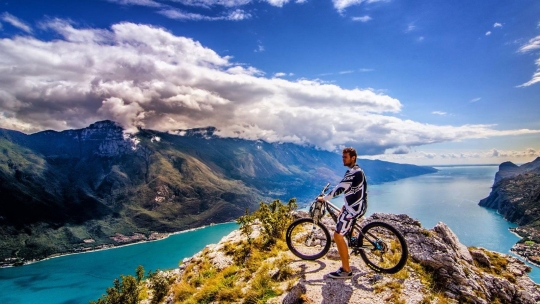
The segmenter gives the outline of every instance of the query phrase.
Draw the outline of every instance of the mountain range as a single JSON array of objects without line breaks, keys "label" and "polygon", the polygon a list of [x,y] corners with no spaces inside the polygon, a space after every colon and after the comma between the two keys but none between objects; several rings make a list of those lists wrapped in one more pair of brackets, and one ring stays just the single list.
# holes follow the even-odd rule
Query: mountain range
[{"label": "mountain range", "polygon": [[[0,261],[41,259],[51,255],[120,244],[118,236],[149,235],[154,232],[167,233],[235,219],[249,209],[254,210],[260,201],[276,199],[287,200],[295,196],[301,206],[314,197],[326,182],[339,182],[345,170],[339,154],[300,145],[217,137],[213,127],[162,132],[140,128],[136,134],[129,134],[118,124],[112,121],[100,121],[82,129],[60,131],[45,131],[32,134],[25,134],[14,130],[0,129],[0,197]],[[364,170],[371,185],[413,176],[435,172],[435,168],[359,159],[358,163]]]}]

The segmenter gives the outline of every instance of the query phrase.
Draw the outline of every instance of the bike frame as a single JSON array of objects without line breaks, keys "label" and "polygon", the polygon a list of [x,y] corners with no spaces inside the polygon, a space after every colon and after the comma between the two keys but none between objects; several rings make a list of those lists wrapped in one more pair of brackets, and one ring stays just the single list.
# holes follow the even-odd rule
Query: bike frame
[{"label": "bike frame", "polygon": [[[357,228],[358,232],[366,239],[372,244],[375,245],[369,238],[364,235],[362,231],[361,226],[357,224],[357,219],[363,217],[363,213],[353,220],[353,227],[345,236],[349,245],[350,248],[358,247],[357,243],[351,240],[354,228]],[[325,201],[325,208],[335,223],[337,224],[337,218],[341,210],[340,208],[328,201]]]},{"label": "bike frame", "polygon": [[[354,229],[356,228],[361,236],[369,242],[373,246],[378,249],[380,249],[376,240],[374,241],[369,237],[362,232],[362,227],[357,224],[357,220],[365,215],[367,209],[367,205],[364,208],[363,213],[359,214],[353,221],[352,229],[348,232],[345,236],[349,245],[349,247],[354,249],[353,252],[360,249],[369,247],[364,246],[360,246],[355,240],[351,240]],[[341,209],[329,201],[324,200],[323,207],[328,213],[337,225],[337,218],[341,210]],[[321,192],[321,196],[325,194],[330,184],[328,183]],[[312,217],[313,220],[318,222],[318,220]],[[317,204],[316,200],[313,204]]]}]

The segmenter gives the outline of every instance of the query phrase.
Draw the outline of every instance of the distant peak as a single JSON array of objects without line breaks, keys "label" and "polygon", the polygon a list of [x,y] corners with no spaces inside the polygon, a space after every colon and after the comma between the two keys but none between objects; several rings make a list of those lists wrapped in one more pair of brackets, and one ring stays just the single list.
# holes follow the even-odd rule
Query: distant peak
[{"label": "distant peak", "polygon": [[121,125],[116,122],[109,120],[102,120],[104,121],[99,121],[92,124],[87,128],[91,129],[110,128],[112,127],[117,128],[121,128],[123,129]]},{"label": "distant peak", "polygon": [[506,161],[508,162],[504,162],[499,165],[499,169],[508,168],[517,168],[518,166],[510,161]]}]

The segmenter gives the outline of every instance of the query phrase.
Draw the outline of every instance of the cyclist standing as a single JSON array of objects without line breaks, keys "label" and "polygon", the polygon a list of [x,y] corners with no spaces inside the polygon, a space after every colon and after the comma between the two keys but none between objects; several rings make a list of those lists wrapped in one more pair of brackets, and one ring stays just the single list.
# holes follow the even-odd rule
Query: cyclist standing
[{"label": "cyclist standing", "polygon": [[344,193],[344,204],[341,212],[338,217],[334,234],[334,239],[341,259],[342,265],[338,270],[329,274],[329,277],[334,278],[346,279],[352,277],[352,271],[349,264],[349,258],[348,247],[344,237],[352,227],[352,222],[358,215],[363,214],[367,205],[367,183],[363,170],[356,164],[357,154],[355,148],[345,148],[342,152],[343,165],[349,168],[346,172],[344,177],[338,185],[327,195],[318,197],[319,201],[329,200],[343,193]]}]

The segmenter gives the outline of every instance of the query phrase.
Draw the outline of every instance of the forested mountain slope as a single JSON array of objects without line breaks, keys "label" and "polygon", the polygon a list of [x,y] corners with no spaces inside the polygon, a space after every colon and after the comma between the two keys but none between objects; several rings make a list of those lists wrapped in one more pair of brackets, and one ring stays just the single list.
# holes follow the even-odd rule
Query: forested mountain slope
[{"label": "forested mountain slope", "polygon": [[[142,129],[136,134],[126,134],[119,125],[111,121],[101,121],[82,129],[58,132],[46,131],[28,135],[20,132],[0,129],[0,194],[2,198],[0,205],[0,261],[9,258],[42,258],[52,254],[95,248],[106,244],[119,245],[118,238],[110,239],[117,234],[131,236],[135,233],[142,234],[126,242],[145,239],[153,232],[172,232],[214,223],[229,221],[244,213],[246,208],[254,209],[261,200],[298,198],[300,203],[313,197],[325,182],[339,182],[345,169],[338,154],[297,145],[217,137],[213,135],[214,128],[183,130],[166,133]],[[433,172],[433,168],[397,164],[379,161],[359,160],[372,184]]]}]

